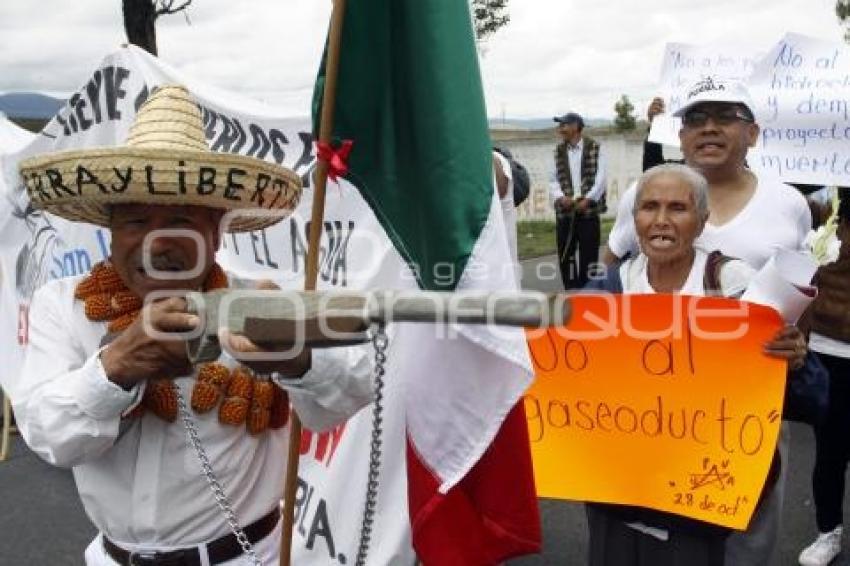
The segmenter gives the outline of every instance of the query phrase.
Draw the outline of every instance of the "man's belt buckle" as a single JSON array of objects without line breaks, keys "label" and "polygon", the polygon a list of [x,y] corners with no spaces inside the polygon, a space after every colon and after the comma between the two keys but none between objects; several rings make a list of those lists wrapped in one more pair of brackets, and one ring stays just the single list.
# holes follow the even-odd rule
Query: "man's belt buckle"
[{"label": "man's belt buckle", "polygon": [[148,551],[138,551],[129,553],[128,562],[130,566],[180,566],[185,563],[185,551],[181,550],[177,551],[164,552]]},{"label": "man's belt buckle", "polygon": [[130,551],[128,557],[128,562],[129,566],[146,566],[156,563],[158,552],[136,551]]}]

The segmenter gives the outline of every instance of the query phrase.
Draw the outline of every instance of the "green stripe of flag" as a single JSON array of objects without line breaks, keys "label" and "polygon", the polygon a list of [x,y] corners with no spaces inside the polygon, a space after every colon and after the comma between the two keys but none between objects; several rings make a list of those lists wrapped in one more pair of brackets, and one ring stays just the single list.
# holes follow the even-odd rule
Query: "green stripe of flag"
[{"label": "green stripe of flag", "polygon": [[[432,290],[453,290],[458,282],[488,216],[492,195],[492,154],[481,81],[468,4],[465,0],[348,0],[344,22],[334,125],[335,140],[350,139],[354,142],[347,179],[358,187],[404,259],[415,268],[421,288]],[[314,94],[314,122],[318,120],[325,70],[323,58]]]}]

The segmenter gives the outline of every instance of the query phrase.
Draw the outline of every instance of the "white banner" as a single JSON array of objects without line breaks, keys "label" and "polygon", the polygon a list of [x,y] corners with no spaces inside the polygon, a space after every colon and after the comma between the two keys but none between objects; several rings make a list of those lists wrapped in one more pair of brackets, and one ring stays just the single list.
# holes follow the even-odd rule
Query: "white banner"
[{"label": "white banner", "polygon": [[678,133],[681,126],[681,120],[670,116],[684,104],[683,96],[690,85],[703,78],[710,76],[745,81],[752,72],[757,59],[755,54],[726,44],[701,46],[679,43],[670,43],[666,45],[657,94],[665,99],[665,113],[653,119],[648,141],[678,147],[679,143]]},{"label": "white banner", "polygon": [[28,131],[21,128],[13,123],[0,111],[0,154],[17,151],[22,147],[31,142],[34,137],[34,135]]},{"label": "white banner", "polygon": [[756,150],[749,158],[750,166],[769,172],[785,181],[822,185],[850,185],[850,48],[844,44],[820,40],[796,34],[787,34],[757,65],[748,83],[756,105],[761,132]]},{"label": "white banner", "polygon": [[[136,111],[153,87],[162,84],[182,84],[188,88],[201,106],[207,140],[212,150],[248,155],[284,164],[307,180],[314,165],[308,121],[289,119],[265,105],[196,82],[133,46],[111,53],[33,142],[15,154],[0,155],[0,219],[0,259],[3,277],[0,300],[0,340],[2,344],[0,384],[13,391],[27,334],[26,314],[33,292],[48,279],[82,274],[109,255],[109,233],[105,229],[67,221],[31,208],[17,174],[17,162],[29,156],[71,148],[117,145],[123,143]],[[332,432],[318,435],[305,430],[301,445],[302,460],[296,501],[294,563],[324,565],[353,563],[356,556],[369,466],[370,412],[365,410]],[[369,208],[352,186],[330,184],[322,233],[319,288],[412,288],[415,283]],[[384,403],[386,408],[379,482],[380,493],[368,563],[383,564],[414,564],[410,542],[405,465],[405,424],[399,379],[392,379],[398,357],[390,355]],[[285,288],[302,289],[312,192],[308,187],[294,216],[268,229],[225,237],[219,259],[224,267],[242,276],[271,278]],[[283,478],[266,478],[270,481],[283,483]]]}]

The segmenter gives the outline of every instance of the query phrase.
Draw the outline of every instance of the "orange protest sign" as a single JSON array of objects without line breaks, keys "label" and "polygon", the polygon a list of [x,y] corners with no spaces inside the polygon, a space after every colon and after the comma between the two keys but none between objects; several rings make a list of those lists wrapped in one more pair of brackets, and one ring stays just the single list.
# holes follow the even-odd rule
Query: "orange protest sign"
[{"label": "orange protest sign", "polygon": [[780,428],[786,363],[763,354],[763,346],[783,323],[777,313],[769,308],[727,299],[664,295],[581,295],[571,298],[574,316],[567,327],[527,332],[537,378],[525,398],[538,494],[542,497],[639,505],[682,515],[741,530],[747,527],[768,472]]}]

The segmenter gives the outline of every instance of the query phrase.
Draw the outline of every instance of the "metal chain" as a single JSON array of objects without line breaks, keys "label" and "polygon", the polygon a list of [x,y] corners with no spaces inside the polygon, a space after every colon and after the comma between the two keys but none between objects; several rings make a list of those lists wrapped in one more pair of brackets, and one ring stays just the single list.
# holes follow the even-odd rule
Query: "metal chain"
[{"label": "metal chain", "polygon": [[208,456],[202,444],[190,412],[184,398],[176,384],[174,386],[176,393],[180,415],[187,433],[190,443],[194,449],[201,465],[202,471],[211,490],[217,504],[223,513],[230,529],[243,551],[255,566],[263,566],[260,561],[251,543],[248,539],[238,521],[229,499],[220,484],[213,470]]},{"label": "metal chain", "polygon": [[368,553],[377,501],[382,439],[383,409],[383,395],[386,355],[389,339],[382,324],[377,329],[372,341],[375,351],[375,371],[374,388],[375,398],[373,404],[373,423],[370,448],[369,468],[365,502],[361,527],[361,532],[355,566],[365,566]]}]

